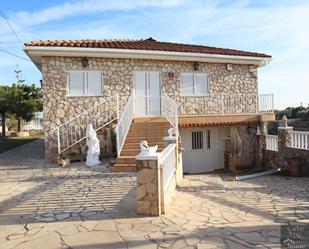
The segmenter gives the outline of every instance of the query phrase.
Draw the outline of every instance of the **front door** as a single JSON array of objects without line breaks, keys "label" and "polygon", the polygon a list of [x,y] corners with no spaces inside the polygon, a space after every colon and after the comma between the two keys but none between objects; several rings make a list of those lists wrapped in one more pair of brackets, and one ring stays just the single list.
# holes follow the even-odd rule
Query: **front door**
[{"label": "front door", "polygon": [[161,100],[160,77],[160,72],[155,72],[136,71],[134,74],[134,81],[135,103],[135,116],[159,116],[161,113]]},{"label": "front door", "polygon": [[183,171],[186,173],[198,173],[211,172],[215,170],[224,168],[224,142],[223,142],[229,131],[229,129],[213,127],[201,128],[185,129],[180,130],[180,134],[182,141],[182,147],[184,148],[183,157]]}]

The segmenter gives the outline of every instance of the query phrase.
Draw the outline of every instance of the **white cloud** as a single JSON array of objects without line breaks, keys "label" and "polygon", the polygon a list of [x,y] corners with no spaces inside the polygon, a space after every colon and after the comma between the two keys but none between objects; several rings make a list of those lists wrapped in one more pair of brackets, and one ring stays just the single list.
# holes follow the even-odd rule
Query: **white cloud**
[{"label": "white cloud", "polygon": [[173,7],[178,6],[183,0],[171,0],[167,1],[161,0],[119,0],[115,1],[109,0],[84,0],[80,1],[67,2],[63,4],[41,10],[42,11],[33,12],[23,11],[11,14],[10,19],[15,25],[20,26],[28,25],[29,26],[41,24],[53,21],[60,20],[72,16],[111,11],[123,11],[132,10],[140,8],[147,8],[156,7],[160,8]]},{"label": "white cloud", "polygon": [[[24,40],[50,39],[113,38],[144,38],[151,36],[159,40],[206,44],[221,47],[226,47],[270,53],[273,57],[273,62],[268,66],[260,70],[260,92],[274,92],[276,96],[276,104],[282,107],[286,104],[298,104],[300,99],[304,102],[309,102],[308,91],[309,79],[307,66],[309,62],[309,2],[300,0],[291,2],[286,0],[281,1],[276,4],[272,1],[259,1],[256,7],[256,1],[244,0],[231,1],[219,0],[210,1],[197,0],[193,2],[189,0],[175,0],[169,1],[149,0],[136,1],[122,0],[118,1],[96,0],[83,0],[66,3],[34,12],[26,11],[8,14],[9,20]],[[0,32],[0,47],[9,47],[16,46],[16,40],[7,28],[2,28]],[[291,93],[295,94],[295,98],[286,98]],[[6,24],[0,20],[1,27]]]}]

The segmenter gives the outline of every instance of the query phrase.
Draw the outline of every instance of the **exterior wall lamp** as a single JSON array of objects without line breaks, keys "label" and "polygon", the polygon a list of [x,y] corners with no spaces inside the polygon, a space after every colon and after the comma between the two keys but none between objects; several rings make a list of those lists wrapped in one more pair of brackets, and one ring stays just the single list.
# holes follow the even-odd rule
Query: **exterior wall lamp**
[{"label": "exterior wall lamp", "polygon": [[194,71],[198,71],[200,66],[199,63],[195,62],[193,64],[193,69]]},{"label": "exterior wall lamp", "polygon": [[167,75],[169,80],[175,80],[176,79],[175,74],[174,72],[168,72]]},{"label": "exterior wall lamp", "polygon": [[233,65],[231,64],[226,64],[226,70],[228,71],[232,71],[233,69]]},{"label": "exterior wall lamp", "polygon": [[254,129],[253,127],[249,125],[248,127],[247,125],[247,130],[246,128],[247,131],[248,136],[249,135],[252,134],[252,133]]},{"label": "exterior wall lamp", "polygon": [[83,67],[87,67],[88,65],[89,60],[85,57],[83,57],[82,56],[81,61]]}]

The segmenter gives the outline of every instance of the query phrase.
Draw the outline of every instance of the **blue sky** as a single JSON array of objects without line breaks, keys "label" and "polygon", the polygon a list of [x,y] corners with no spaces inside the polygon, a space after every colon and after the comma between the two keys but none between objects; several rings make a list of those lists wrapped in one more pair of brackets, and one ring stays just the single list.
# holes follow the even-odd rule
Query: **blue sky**
[{"label": "blue sky", "polygon": [[[275,108],[281,108],[300,105],[301,101],[305,105],[309,105],[309,1],[305,0],[259,0],[255,1],[245,0],[194,0],[134,0],[120,0],[116,1],[106,0],[39,1],[35,0],[15,1],[1,0],[0,9],[23,42],[43,39],[107,39],[111,38],[126,39],[138,39],[152,37],[158,40],[185,43],[192,43],[254,51],[267,53],[273,55],[273,61],[266,67],[259,69],[259,93],[275,93]],[[28,83],[39,84],[41,77],[40,73],[33,64],[1,52],[0,67],[0,84],[9,84],[15,81],[14,71],[18,63],[23,70],[23,76]],[[19,55],[26,57],[22,50],[22,45],[11,32],[4,19],[0,17],[0,48]]]}]

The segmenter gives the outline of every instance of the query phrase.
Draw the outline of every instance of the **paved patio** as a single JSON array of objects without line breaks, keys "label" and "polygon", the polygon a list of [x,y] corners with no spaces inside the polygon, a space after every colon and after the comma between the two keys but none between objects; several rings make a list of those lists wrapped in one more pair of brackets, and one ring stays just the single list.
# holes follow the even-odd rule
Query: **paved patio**
[{"label": "paved patio", "polygon": [[42,158],[42,141],[37,141],[0,155],[0,248],[29,248],[33,249],[50,248],[72,248],[76,249],[97,248],[175,248],[197,249],[212,248],[280,248],[280,224],[295,223],[309,223],[309,178],[291,178],[275,176],[262,177],[241,182],[223,181],[218,175],[205,175],[185,176],[183,184],[179,189],[166,215],[159,217],[147,217],[136,215],[135,211],[134,174],[110,173],[107,162],[99,167],[88,168],[82,163],[77,163],[67,169],[48,164]]}]

